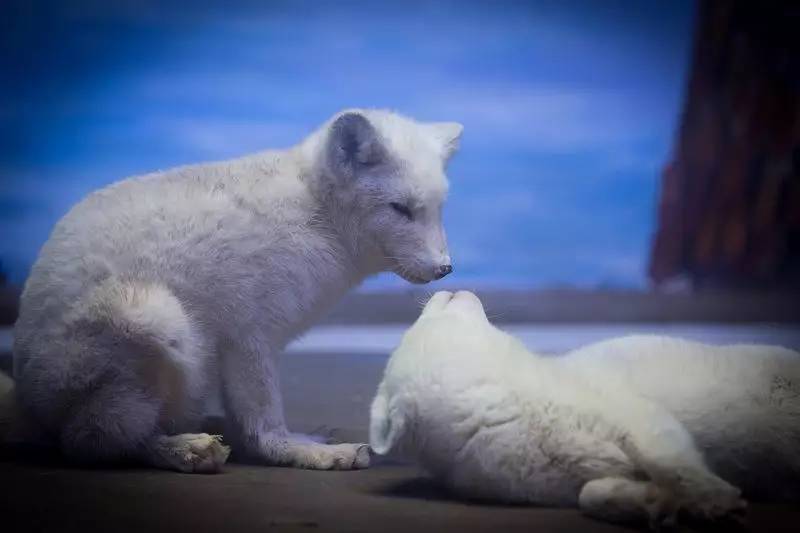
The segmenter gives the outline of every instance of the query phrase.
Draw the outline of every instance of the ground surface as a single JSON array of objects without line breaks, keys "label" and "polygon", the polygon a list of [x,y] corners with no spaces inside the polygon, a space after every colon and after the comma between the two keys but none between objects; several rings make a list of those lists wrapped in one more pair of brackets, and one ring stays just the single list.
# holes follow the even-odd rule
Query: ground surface
[{"label": "ground surface", "polygon": [[[368,470],[349,472],[319,472],[234,464],[218,475],[190,475],[141,469],[89,470],[71,469],[57,462],[27,461],[7,458],[0,462],[0,477],[3,487],[0,509],[5,532],[27,531],[176,532],[336,531],[359,532],[488,531],[497,532],[534,531],[538,533],[561,532],[612,532],[626,529],[585,518],[575,510],[485,505],[452,500],[412,466],[386,462]],[[751,531],[798,531],[800,510],[784,506],[754,505],[748,518]]]},{"label": "ground surface", "polygon": [[[413,466],[387,460],[368,470],[353,472],[318,472],[235,464],[216,476],[197,476],[143,469],[85,470],[70,468],[54,457],[31,457],[28,451],[1,450],[0,457],[0,532],[35,531],[215,532],[286,531],[412,532],[533,531],[538,533],[622,531],[626,529],[584,518],[575,510],[483,505],[452,500]],[[316,330],[281,359],[281,374],[288,420],[292,430],[327,433],[340,440],[365,441],[369,406],[389,353],[403,328],[368,330],[352,329]],[[549,326],[516,332],[534,349],[552,353],[567,350],[592,341],[625,333],[650,331],[647,326]],[[798,348],[798,330],[765,326],[670,326],[667,333],[712,342],[772,342]],[[748,520],[751,532],[800,531],[800,509],[775,505],[752,505]],[[0,352],[10,347],[10,332],[0,332]],[[652,332],[666,333],[661,326],[653,326]]]}]

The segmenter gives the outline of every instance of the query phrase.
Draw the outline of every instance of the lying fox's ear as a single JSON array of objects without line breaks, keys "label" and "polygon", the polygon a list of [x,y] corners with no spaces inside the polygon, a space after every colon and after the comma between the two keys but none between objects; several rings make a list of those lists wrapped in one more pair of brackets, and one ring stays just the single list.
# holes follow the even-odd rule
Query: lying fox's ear
[{"label": "lying fox's ear", "polygon": [[401,413],[395,408],[393,409],[385,394],[384,387],[382,383],[377,395],[372,404],[371,410],[370,431],[370,445],[373,451],[378,454],[383,455],[387,454],[394,446],[403,434],[405,429],[405,420]]},{"label": "lying fox's ear", "polygon": [[460,144],[460,139],[463,132],[463,125],[456,122],[438,122],[427,124],[435,139],[440,143],[442,151],[442,157],[446,163],[455,153],[458,149]]},{"label": "lying fox's ear", "polygon": [[349,112],[341,115],[331,124],[328,140],[328,154],[329,160],[336,174],[347,178],[351,178],[358,174],[359,170],[379,163],[386,158],[386,151],[377,131],[364,115],[354,112]]}]

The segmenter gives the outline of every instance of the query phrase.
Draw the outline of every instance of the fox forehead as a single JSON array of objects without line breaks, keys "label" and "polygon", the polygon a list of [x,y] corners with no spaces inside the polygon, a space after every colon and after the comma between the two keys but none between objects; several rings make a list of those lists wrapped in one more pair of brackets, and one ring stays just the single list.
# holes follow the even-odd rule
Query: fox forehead
[{"label": "fox forehead", "polygon": [[440,149],[435,139],[429,138],[428,132],[417,124],[411,123],[407,125],[408,131],[396,131],[400,128],[390,128],[390,132],[381,131],[384,142],[395,160],[405,180],[410,185],[410,192],[414,200],[425,205],[437,205],[443,202],[449,190],[449,183],[445,173],[444,162],[440,154]]},{"label": "fox forehead", "polygon": [[412,171],[407,174],[406,179],[411,182],[410,201],[422,207],[436,207],[442,204],[446,198],[449,186],[447,180],[439,170],[439,177],[434,172],[416,171]]}]

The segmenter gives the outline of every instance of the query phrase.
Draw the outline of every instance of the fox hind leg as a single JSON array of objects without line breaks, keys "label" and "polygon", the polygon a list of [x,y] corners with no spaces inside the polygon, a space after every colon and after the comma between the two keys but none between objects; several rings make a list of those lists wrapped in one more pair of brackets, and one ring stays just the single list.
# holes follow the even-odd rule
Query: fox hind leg
[{"label": "fox hind leg", "polygon": [[672,494],[649,481],[642,481],[616,477],[606,477],[589,481],[582,487],[579,497],[579,506],[582,512],[593,517],[612,522],[638,524],[648,523],[653,529],[674,522],[677,506]]}]

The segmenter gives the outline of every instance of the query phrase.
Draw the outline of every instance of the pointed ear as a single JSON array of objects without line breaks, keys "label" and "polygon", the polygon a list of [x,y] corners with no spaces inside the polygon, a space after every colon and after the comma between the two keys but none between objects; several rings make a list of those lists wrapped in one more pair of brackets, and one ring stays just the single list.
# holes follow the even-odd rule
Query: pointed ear
[{"label": "pointed ear", "polygon": [[460,140],[463,130],[463,125],[456,122],[438,122],[436,123],[431,123],[427,125],[433,133],[434,136],[439,142],[442,147],[442,153],[444,161],[448,161],[459,148]]},{"label": "pointed ear", "polygon": [[345,113],[336,119],[330,127],[330,132],[327,146],[329,159],[337,174],[348,177],[353,177],[358,173],[359,169],[377,164],[385,158],[385,150],[377,132],[367,118],[357,113]]},{"label": "pointed ear", "polygon": [[385,455],[392,449],[405,431],[405,419],[396,409],[392,409],[386,396],[383,384],[379,388],[378,393],[372,404],[370,416],[370,446],[374,452],[380,455]]}]

